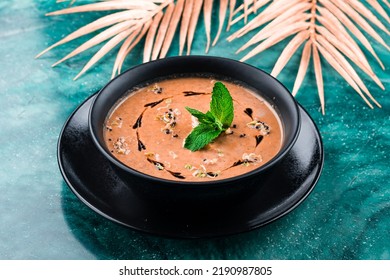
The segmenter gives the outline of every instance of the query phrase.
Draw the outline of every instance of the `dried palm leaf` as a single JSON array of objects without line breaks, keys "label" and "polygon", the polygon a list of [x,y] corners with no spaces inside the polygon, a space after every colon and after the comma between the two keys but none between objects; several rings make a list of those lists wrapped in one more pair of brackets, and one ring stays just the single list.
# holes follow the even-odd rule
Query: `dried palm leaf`
[{"label": "dried palm leaf", "polygon": [[149,28],[152,21],[149,21],[149,22],[145,24],[142,30],[138,29],[131,33],[127,38],[120,48],[117,55],[114,66],[112,74],[112,79],[117,73],[119,74],[124,60],[126,56],[133,48],[143,36],[146,32],[148,28]]},{"label": "dried palm leaf", "polygon": [[338,32],[342,36],[357,48],[359,48],[357,44],[344,27],[343,23],[349,30],[363,45],[375,58],[383,69],[384,68],[383,64],[375,52],[368,40],[358,28],[354,25],[352,21],[335,6],[330,3],[325,1],[326,5],[331,9],[333,13],[337,15],[337,17],[330,12],[326,9],[318,8],[318,9],[323,15],[323,17],[317,17],[318,21],[330,30],[334,30],[331,32],[336,35]]},{"label": "dried palm leaf", "polygon": [[152,51],[154,39],[156,35],[159,25],[164,14],[161,12],[160,12],[156,14],[153,19],[146,38],[145,40],[144,51],[143,60],[144,62],[148,62],[150,59]]},{"label": "dried palm leaf", "polygon": [[322,112],[324,113],[325,109],[324,90],[323,82],[322,71],[321,63],[316,44],[312,44],[313,60],[314,68],[316,79],[318,92],[320,100]]},{"label": "dried palm leaf", "polygon": [[228,0],[221,0],[220,2],[219,19],[219,25],[217,34],[212,44],[212,46],[215,46],[220,36],[223,26],[226,15],[228,4]]},{"label": "dried palm leaf", "polygon": [[161,51],[159,58],[164,58],[166,55],[171,44],[173,38],[180,19],[182,15],[185,0],[178,0],[175,7],[166,35],[164,41]]},{"label": "dried palm leaf", "polygon": [[72,5],[77,1],[75,0],[56,0],[56,3],[69,2],[71,3],[68,5]]},{"label": "dried palm leaf", "polygon": [[286,64],[299,47],[307,40],[310,35],[309,31],[308,30],[304,30],[297,34],[288,44],[283,51],[275,65],[271,73],[271,75],[276,76],[280,73]]},{"label": "dried palm leaf", "polygon": [[[375,25],[388,34],[390,34],[389,32],[379,19],[369,10],[360,2],[357,0],[348,0],[348,1],[351,6],[352,7]],[[382,8],[382,7],[379,6],[380,11],[382,11],[381,15],[390,23],[390,19],[389,18]]]},{"label": "dried palm leaf", "polygon": [[[389,36],[390,32],[377,16],[389,23],[390,19],[382,5],[390,6],[388,0],[384,0],[380,3],[376,0],[367,0],[370,10],[358,0],[234,0],[219,0],[219,18],[218,31],[211,45],[215,45],[221,34],[227,11],[229,10],[228,24],[227,29],[243,19],[246,25],[228,38],[229,42],[245,35],[249,32],[261,28],[253,37],[237,51],[241,52],[254,45],[257,45],[241,59],[247,60],[287,38],[292,37],[277,61],[271,74],[277,76],[300,47],[304,45],[297,75],[292,92],[295,96],[303,81],[312,57],[322,111],[325,112],[324,87],[322,77],[321,57],[329,63],[357,92],[372,109],[371,101],[380,107],[350,63],[351,61],[366,74],[380,87],[384,89],[383,85],[372,69],[364,53],[356,42],[359,41],[377,61],[384,70],[384,66],[370,42],[360,29],[388,50],[390,48],[376,30],[380,30]],[[137,44],[145,37],[143,61],[165,57],[172,43],[176,31],[180,25],[179,52],[180,56],[186,47],[189,55],[202,6],[207,40],[205,52],[208,52],[211,44],[211,23],[214,0],[101,0],[96,3],[72,6],[75,0],[57,0],[57,2],[70,2],[70,7],[46,14],[51,16],[96,11],[113,11],[112,13],[82,27],[40,53],[37,57],[56,47],[97,31],[103,30],[57,62],[52,65],[54,66],[81,53],[98,44],[104,44],[98,52],[92,57],[75,78],[79,77],[114,48],[120,45],[113,69],[112,78],[120,72],[126,57]],[[247,23],[249,16],[259,10],[262,11]]]},{"label": "dried palm leaf", "polygon": [[94,46],[103,42],[111,37],[116,35],[129,29],[131,30],[129,31],[134,31],[134,24],[136,24],[132,21],[126,21],[117,24],[105,30],[83,44],[77,48],[69,54],[52,65],[53,67],[74,56]]},{"label": "dried palm leaf", "polygon": [[179,54],[180,55],[182,55],[184,48],[186,40],[190,22],[191,16],[192,11],[193,13],[194,0],[190,0],[185,2],[185,5],[183,13],[183,18],[181,23],[180,34]]},{"label": "dried palm leaf", "polygon": [[[386,12],[378,2],[377,0],[367,0],[368,3],[384,18],[390,23],[390,19]],[[389,8],[390,6],[390,5],[388,1],[386,0],[384,0],[384,2]]]},{"label": "dried palm leaf", "polygon": [[[369,51],[384,70],[384,66],[367,38],[359,29],[363,31],[389,51],[390,48],[376,30],[380,30],[389,35],[389,31],[373,12],[357,0],[280,0],[276,1],[259,0],[250,2],[251,6],[244,3],[233,11],[243,10],[243,14],[228,22],[232,25],[245,18],[257,9],[263,7],[262,11],[243,27],[230,36],[227,40],[231,41],[243,36],[254,29],[262,28],[237,51],[240,52],[254,45],[256,45],[240,60],[244,61],[257,55],[266,49],[291,36],[292,38],[281,54],[270,74],[277,76],[300,47],[304,45],[297,75],[292,92],[295,96],[302,83],[312,57],[322,114],[325,114],[325,101],[322,71],[321,58],[327,61],[351,86],[362,98],[370,108],[373,108],[371,102],[380,107],[380,105],[371,94],[358,74],[349,62],[352,62],[373,80],[380,88],[384,89],[383,85],[372,69],[365,55],[359,46],[357,40]],[[377,0],[366,0],[379,16],[389,22],[389,16]],[[383,0],[384,5],[389,6],[388,0]]]},{"label": "dried palm leaf", "polygon": [[308,67],[310,61],[311,51],[311,41],[307,41],[303,50],[302,53],[301,61],[299,66],[297,76],[294,85],[292,93],[293,96],[295,96],[302,83]]},{"label": "dried palm leaf", "polygon": [[[165,57],[170,49],[176,31],[180,24],[180,35],[179,54],[181,55],[187,43],[187,54],[191,53],[191,48],[202,5],[205,20],[207,43],[205,52],[208,52],[211,42],[211,18],[214,0],[102,0],[98,2],[68,7],[61,10],[48,13],[49,16],[98,11],[113,11],[108,15],[104,16],[80,28],[38,54],[36,58],[56,47],[99,30],[100,32],[54,64],[53,67],[99,44],[104,44],[98,52],[92,57],[75,78],[78,78],[114,48],[120,45],[118,53],[114,64],[112,77],[119,73],[126,57],[135,46],[145,37],[144,54],[143,62]],[[219,0],[219,26],[213,45],[217,42],[223,27],[228,5],[230,0]],[[67,0],[56,0],[61,3]],[[234,3],[230,3],[232,8]]]},{"label": "dried palm leaf", "polygon": [[35,57],[37,58],[39,57],[48,51],[58,46],[78,38],[95,31],[112,25],[117,23],[122,22],[129,18],[134,14],[133,11],[125,11],[105,16],[95,21],[80,28],[76,31],[70,34],[64,38],[43,51]]},{"label": "dried palm leaf", "polygon": [[[241,19],[244,18],[245,23],[246,23],[248,15],[252,13],[256,13],[258,9],[265,5],[266,4],[272,0],[249,0],[240,5],[237,9],[231,8],[233,11],[232,16],[236,15],[238,13],[243,10],[243,14],[241,15],[233,21],[229,20],[229,24],[233,25]],[[235,1],[231,4],[235,6]]]},{"label": "dried palm leaf", "polygon": [[[121,50],[119,51],[117,56],[116,63],[118,62],[118,65],[115,69],[115,64],[114,66],[112,78],[114,78],[116,74],[115,73],[116,70],[119,75],[121,73],[121,69],[126,56],[129,54],[132,49],[136,46],[146,33],[148,29],[150,26],[151,22],[149,22],[144,25],[143,29],[139,32],[137,32],[136,37],[130,36],[126,40],[120,48],[124,50],[122,55]],[[130,41],[132,43],[129,45]]]},{"label": "dried palm leaf", "polygon": [[228,20],[227,31],[231,30],[230,29],[231,23],[232,25],[232,20],[234,13],[234,9],[236,4],[236,0],[233,0],[229,1],[229,16]]},{"label": "dried palm leaf", "polygon": [[204,0],[204,10],[203,10],[205,22],[205,27],[207,43],[205,52],[208,53],[210,45],[211,39],[210,35],[211,29],[211,16],[212,10],[213,0]]},{"label": "dried palm leaf", "polygon": [[193,40],[196,27],[200,13],[203,3],[202,1],[194,0],[193,12],[192,12],[189,25],[188,27],[187,42],[187,55],[191,54],[190,53]]},{"label": "dried palm leaf", "polygon": [[136,34],[134,33],[138,30],[136,27],[133,29],[129,29],[121,32],[112,38],[97,52],[83,68],[80,72],[74,79],[75,80],[80,76],[86,71],[101,58],[122,41],[128,36],[131,34]]},{"label": "dried palm leaf", "polygon": [[55,15],[60,15],[78,13],[85,12],[100,11],[117,10],[121,10],[125,9],[132,10],[134,9],[150,11],[156,9],[157,5],[153,3],[155,1],[143,0],[124,1],[118,0],[112,0],[108,1],[72,7],[61,10],[45,14],[50,16]]},{"label": "dried palm leaf", "polygon": [[171,3],[166,10],[161,23],[159,27],[159,29],[157,33],[153,48],[152,55],[151,59],[153,60],[157,59],[163,44],[164,39],[168,29],[169,23],[173,14],[174,8],[175,7],[174,3]]}]

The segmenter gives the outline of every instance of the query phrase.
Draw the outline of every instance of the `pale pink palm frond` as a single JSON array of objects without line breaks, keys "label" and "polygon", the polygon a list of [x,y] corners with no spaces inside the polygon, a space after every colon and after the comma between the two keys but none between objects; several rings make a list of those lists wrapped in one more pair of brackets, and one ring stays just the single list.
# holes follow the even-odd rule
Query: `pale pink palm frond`
[{"label": "pale pink palm frond", "polygon": [[351,62],[371,78],[380,88],[384,89],[383,85],[372,69],[365,55],[357,41],[367,50],[384,70],[384,65],[376,53],[370,41],[366,36],[368,35],[389,52],[390,47],[382,37],[378,30],[387,35],[390,34],[388,29],[381,19],[389,22],[389,17],[382,5],[388,5],[388,0],[385,0],[381,3],[376,0],[366,0],[373,10],[368,8],[358,0],[280,0],[276,1],[258,0],[251,2],[252,6],[245,7],[244,3],[233,11],[243,10],[242,14],[229,21],[230,26],[234,24],[255,12],[255,7],[262,8],[261,12],[256,15],[243,27],[228,37],[229,42],[241,37],[254,30],[259,31],[240,47],[237,52],[243,51],[250,47],[254,47],[240,60],[245,61],[258,55],[266,49],[271,47],[287,38],[292,37],[284,49],[271,72],[272,76],[277,76],[287,64],[293,55],[303,46],[302,55],[292,93],[295,96],[304,79],[311,60],[312,59],[322,113],[325,114],[325,101],[322,60],[325,60],[357,92],[369,107],[373,108],[372,103],[381,108],[379,103],[372,95],[359,75],[352,66]]},{"label": "pale pink palm frond", "polygon": [[206,37],[207,41],[206,48],[205,52],[208,53],[210,47],[211,41],[211,34],[210,36],[211,30],[211,20],[212,12],[213,0],[204,0],[204,6],[203,13],[205,21],[205,25]]},{"label": "pale pink palm frond", "polygon": [[325,108],[324,89],[322,72],[322,68],[320,59],[317,47],[315,43],[315,42],[311,45],[312,47],[313,58],[314,70],[317,84],[317,88],[321,105],[321,109],[323,114],[325,112]]},{"label": "pale pink palm frond", "polygon": [[221,34],[223,27],[223,26],[225,19],[228,6],[228,0],[221,0],[220,2],[219,19],[219,25],[217,34],[214,40],[213,41],[212,46],[215,46],[218,41],[219,38]]},{"label": "pale pink palm frond", "polygon": [[123,44],[121,46],[118,52],[114,65],[111,78],[115,78],[116,74],[120,74],[122,65],[127,55],[141,39],[145,34],[149,28],[153,20],[152,19],[146,23],[142,29],[138,29],[127,37]]},{"label": "pale pink palm frond", "polygon": [[155,37],[159,26],[164,14],[160,12],[156,14],[152,20],[152,21],[151,25],[147,32],[147,35],[145,41],[143,58],[143,62],[147,62],[150,61],[153,46]]},{"label": "pale pink palm frond", "polygon": [[[387,13],[386,12],[377,0],[367,0],[368,3],[384,18],[390,23],[390,19]],[[389,7],[390,7],[388,0],[383,0],[384,3]]]},{"label": "pale pink palm frond", "polygon": [[156,60],[157,59],[160,52],[168,29],[169,23],[172,17],[175,7],[174,3],[170,3],[165,12],[157,33],[153,48],[151,59]]},{"label": "pale pink palm frond", "polygon": [[189,55],[191,50],[192,44],[194,37],[195,32],[198,20],[201,10],[203,3],[202,1],[194,0],[194,2],[193,11],[192,11],[190,20],[187,32],[187,55]]},{"label": "pale pink palm frond", "polygon": [[309,65],[311,54],[311,41],[307,41],[303,49],[302,53],[301,60],[295,82],[293,87],[292,94],[294,97],[297,93],[300,87],[306,74],[307,69]]},{"label": "pale pink palm frond", "polygon": [[187,37],[188,32],[191,18],[191,14],[193,13],[194,3],[195,0],[190,0],[185,2],[185,5],[183,13],[183,18],[181,23],[180,32],[179,54],[180,55],[182,55]]},{"label": "pale pink palm frond", "polygon": [[[89,12],[108,11],[112,13],[102,17],[80,28],[36,55],[36,59],[54,48],[97,31],[100,32],[82,44],[54,64],[53,67],[97,45],[103,44],[100,50],[99,49],[75,77],[77,79],[113,49],[119,47],[112,73],[112,77],[120,73],[124,61],[132,49],[144,39],[144,62],[165,57],[168,53],[177,30],[180,29],[179,56],[183,53],[185,46],[189,55],[191,51],[191,47],[202,7],[205,16],[206,36],[207,40],[206,53],[211,45],[211,17],[213,10],[213,0],[101,0],[97,2],[79,5],[72,5],[75,1],[71,1],[69,6],[60,10],[48,13],[47,16],[53,16]],[[214,46],[218,40],[224,24],[228,6],[232,0],[219,0],[219,15],[218,31],[213,41]],[[60,0],[57,2],[66,2]]]},{"label": "pale pink palm frond", "polygon": [[56,0],[56,3],[69,2],[70,2],[69,5],[73,5],[76,1],[77,0]]},{"label": "pale pink palm frond", "polygon": [[164,39],[164,42],[161,49],[161,54],[160,52],[159,58],[164,58],[166,55],[173,39],[176,29],[182,16],[184,5],[185,0],[178,0],[174,9],[171,20],[168,27],[166,35]]}]

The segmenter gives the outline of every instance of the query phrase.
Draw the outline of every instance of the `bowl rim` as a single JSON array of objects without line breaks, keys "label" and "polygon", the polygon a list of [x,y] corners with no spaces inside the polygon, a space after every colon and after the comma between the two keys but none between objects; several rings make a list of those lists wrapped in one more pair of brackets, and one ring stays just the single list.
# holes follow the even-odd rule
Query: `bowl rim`
[{"label": "bowl rim", "polygon": [[[288,89],[278,80],[263,70],[252,65],[243,62],[228,58],[216,56],[196,55],[192,55],[188,56],[173,56],[140,64],[130,68],[111,80],[99,91],[90,108],[88,116],[88,126],[93,142],[103,156],[121,170],[143,179],[157,183],[161,183],[175,185],[179,184],[182,185],[198,187],[210,186],[211,185],[216,186],[234,183],[263,173],[268,170],[269,170],[281,161],[291,149],[298,138],[301,125],[301,118],[297,102]],[[92,116],[95,106],[99,99],[103,94],[107,94],[105,91],[111,84],[116,83],[118,79],[130,72],[151,64],[165,63],[165,61],[178,60],[189,60],[192,59],[210,59],[214,62],[236,63],[244,65],[252,70],[261,72],[287,92],[286,97],[293,107],[293,113],[297,119],[295,127],[293,130],[293,135],[291,140],[283,146],[281,150],[270,160],[266,163],[252,170],[233,177],[221,179],[206,180],[204,181],[172,180],[154,176],[141,172],[126,165],[112,155],[108,151],[100,141],[98,136],[95,135],[94,127],[92,124]],[[283,120],[278,113],[278,116],[283,123]],[[211,70],[209,73],[214,74]]]}]

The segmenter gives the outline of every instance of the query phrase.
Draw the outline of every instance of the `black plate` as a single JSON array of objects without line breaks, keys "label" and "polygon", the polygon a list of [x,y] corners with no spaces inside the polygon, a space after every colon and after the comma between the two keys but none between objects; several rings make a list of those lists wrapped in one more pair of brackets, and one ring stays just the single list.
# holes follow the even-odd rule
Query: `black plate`
[{"label": "black plate", "polygon": [[219,205],[202,203],[198,205],[186,206],[182,204],[150,202],[138,196],[118,177],[108,161],[98,151],[91,139],[88,126],[88,113],[95,94],[78,107],[65,124],[59,138],[58,147],[58,163],[64,179],[78,198],[94,211],[111,220],[134,229],[155,234],[173,237],[189,238],[212,237],[233,234],[248,231],[265,225],[283,216],[293,210],[309,195],[319,178],[323,164],[323,150],[321,138],[315,125],[307,113],[300,107],[302,121],[301,130],[297,141],[292,149],[280,165],[276,166],[269,177],[267,185],[250,197]]}]

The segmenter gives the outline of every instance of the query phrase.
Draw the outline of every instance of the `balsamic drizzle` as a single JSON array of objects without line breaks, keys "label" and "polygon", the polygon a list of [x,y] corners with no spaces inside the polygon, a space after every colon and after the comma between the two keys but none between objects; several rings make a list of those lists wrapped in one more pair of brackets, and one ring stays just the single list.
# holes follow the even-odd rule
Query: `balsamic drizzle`
[{"label": "balsamic drizzle", "polygon": [[142,124],[142,121],[143,115],[148,108],[152,108],[159,104],[165,100],[172,97],[166,97],[168,98],[164,98],[157,101],[148,103],[144,105],[145,108],[137,119],[135,123],[132,127],[134,129],[140,128]]},{"label": "balsamic drizzle", "polygon": [[158,169],[162,170],[164,169],[160,169],[160,167],[165,168],[164,164],[160,162],[154,160],[148,157],[147,160],[149,162],[155,165]]},{"label": "balsamic drizzle", "polygon": [[165,168],[164,164],[160,162],[154,160],[150,158],[147,158],[147,161],[151,163],[156,166],[158,170],[165,170],[173,176],[180,179],[185,179],[185,177],[179,172],[174,172],[170,170],[166,169]]},{"label": "balsamic drizzle", "polygon": [[166,98],[163,98],[163,99],[153,102],[145,104],[144,107],[148,107],[152,108],[164,101]]},{"label": "balsamic drizzle", "polygon": [[[138,145],[138,151],[146,150],[146,147],[140,139],[138,128],[140,128],[142,124],[142,121],[143,115],[148,108],[152,108],[163,102],[165,100],[172,97],[166,97],[168,98],[163,98],[157,101],[148,103],[144,105],[145,108],[137,119],[135,123],[131,128],[136,129],[136,134]],[[147,157],[147,161],[153,164],[157,167],[158,170],[165,170],[173,176],[180,179],[185,179],[185,178],[180,172],[176,172],[166,169],[163,163],[154,160]],[[171,132],[168,128],[165,133],[170,134]],[[172,137],[178,137],[177,133]],[[173,122],[172,127],[177,123]],[[172,109],[169,110],[172,111]]]},{"label": "balsamic drizzle", "polygon": [[252,117],[253,113],[253,110],[250,108],[246,108],[244,111],[245,115],[246,113],[253,121],[253,115]]},{"label": "balsamic drizzle", "polygon": [[136,133],[138,145],[138,151],[146,150],[146,146],[144,145],[140,139],[138,131]]},{"label": "balsamic drizzle", "polygon": [[170,97],[167,97],[154,102],[148,103],[144,105],[145,108],[137,119],[135,123],[132,127],[133,129],[137,129],[136,133],[138,145],[138,151],[141,151],[146,149],[146,147],[142,142],[140,139],[138,132],[138,128],[140,128],[142,124],[142,121],[143,115],[148,108],[152,108],[159,104]]},{"label": "balsamic drizzle", "polygon": [[133,129],[137,129],[137,128],[141,127],[142,123],[142,119],[143,115],[146,110],[145,108],[137,119],[135,123],[132,127]]},{"label": "balsamic drizzle", "polygon": [[233,167],[235,167],[244,163],[244,161],[240,159],[241,160],[239,160],[235,162],[229,167],[225,169],[225,170],[229,169]]},{"label": "balsamic drizzle", "polygon": [[183,91],[185,97],[186,96],[190,96],[201,95],[206,95],[210,93],[202,92],[187,91]]},{"label": "balsamic drizzle", "polygon": [[214,177],[218,177],[219,173],[209,172],[205,173],[209,176]]},{"label": "balsamic drizzle", "polygon": [[255,135],[256,143],[256,148],[258,146],[263,139],[265,137],[262,135],[257,135],[256,137]]},{"label": "balsamic drizzle", "polygon": [[175,177],[181,179],[185,179],[185,176],[181,175],[181,173],[179,172],[174,172],[169,170],[165,170]]}]

